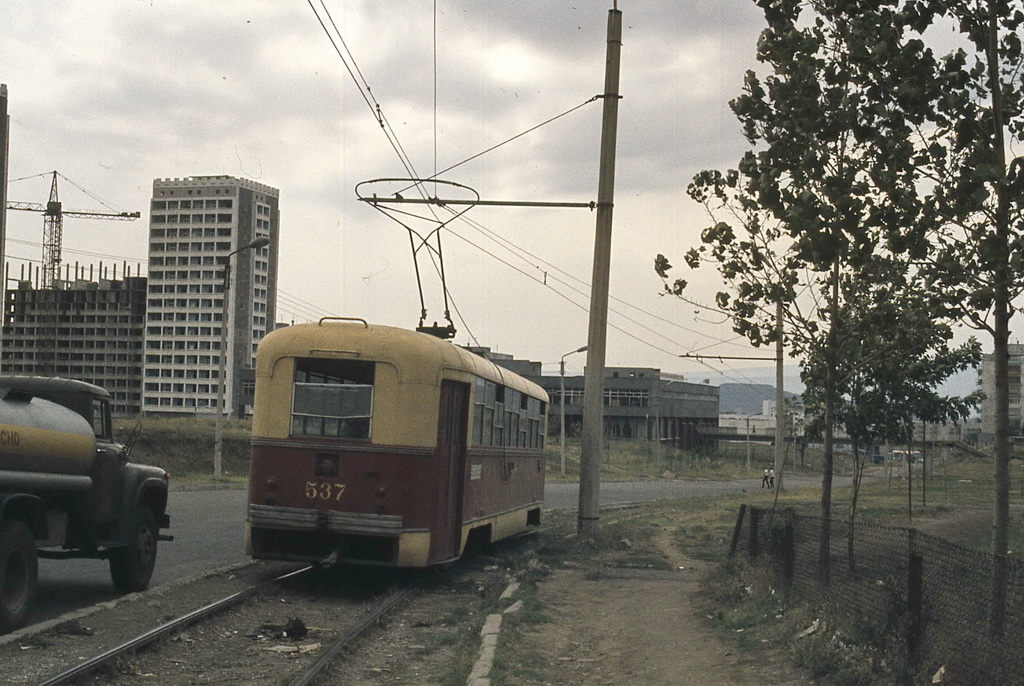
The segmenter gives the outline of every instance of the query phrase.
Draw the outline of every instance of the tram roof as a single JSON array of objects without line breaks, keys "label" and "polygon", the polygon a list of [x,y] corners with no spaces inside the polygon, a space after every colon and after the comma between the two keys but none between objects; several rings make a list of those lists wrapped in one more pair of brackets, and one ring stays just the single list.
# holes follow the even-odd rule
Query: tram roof
[{"label": "tram roof", "polygon": [[535,397],[546,399],[548,394],[541,386],[478,355],[437,337],[396,327],[371,324],[358,320],[345,320],[326,318],[316,323],[297,324],[275,330],[261,340],[257,360],[257,375],[269,375],[276,361],[285,357],[305,356],[322,358],[363,359],[390,363],[400,370],[404,378],[422,383],[438,383],[440,369],[464,371]]}]

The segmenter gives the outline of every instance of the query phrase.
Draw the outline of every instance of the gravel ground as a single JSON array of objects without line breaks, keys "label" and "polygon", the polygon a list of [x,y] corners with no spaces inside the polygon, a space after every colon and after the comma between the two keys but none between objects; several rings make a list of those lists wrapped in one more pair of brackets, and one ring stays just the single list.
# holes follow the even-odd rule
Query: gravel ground
[{"label": "gravel ground", "polygon": [[[743,655],[714,629],[699,599],[703,565],[685,556],[666,540],[662,547],[672,569],[644,570],[603,567],[595,574],[593,560],[550,569],[538,562],[529,544],[503,549],[500,558],[479,557],[445,570],[423,573],[424,590],[337,660],[326,683],[371,686],[391,684],[464,684],[481,651],[480,630],[487,616],[522,598],[528,609],[507,618],[500,632],[491,683],[512,685],[697,684],[713,686],[767,684],[790,686],[814,683],[771,654]],[[120,684],[282,684],[322,653],[353,614],[353,584],[338,579],[276,588],[236,610],[193,627],[119,664],[113,673],[97,677],[89,683]],[[33,684],[147,629],[259,581],[277,577],[290,565],[255,563],[129,596],[27,631],[0,638],[1,683]],[[287,622],[300,618],[308,632],[299,639],[281,633]],[[500,603],[498,597],[511,581],[523,581],[519,595]]]}]

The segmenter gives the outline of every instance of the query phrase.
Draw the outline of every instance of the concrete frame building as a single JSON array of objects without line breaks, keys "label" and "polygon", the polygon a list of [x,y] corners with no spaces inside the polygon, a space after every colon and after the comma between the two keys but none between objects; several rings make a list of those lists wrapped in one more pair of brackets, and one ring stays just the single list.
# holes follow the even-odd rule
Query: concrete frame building
[{"label": "concrete frame building", "polygon": [[[693,449],[702,443],[704,433],[717,431],[719,416],[719,388],[710,385],[687,382],[683,377],[654,368],[608,367],[605,373],[604,404],[604,434],[611,438],[654,440],[673,444],[682,449]],[[575,435],[574,427],[582,422],[585,376],[566,376],[565,381],[565,410],[567,435]],[[549,392],[552,413],[557,412],[560,398],[560,379],[556,376],[534,378]]]},{"label": "concrete frame building", "polygon": [[112,411],[119,416],[137,416],[142,408],[141,392],[142,384],[143,336],[146,306],[146,277],[129,276],[108,280],[101,265],[99,280],[92,280],[92,269],[79,271],[74,280],[57,280],[52,288],[41,289],[29,278],[18,279],[16,289],[5,290],[3,333],[2,369],[3,373],[47,376],[54,375],[86,381],[106,388],[112,395]]},{"label": "concrete frame building", "polygon": [[[217,404],[220,356],[226,354],[225,405],[235,414],[246,414],[252,401],[252,374],[258,342],[273,328],[276,316],[277,264],[279,241],[279,190],[266,185],[229,176],[198,176],[154,180],[150,214],[149,272],[143,391],[143,413],[213,415]],[[231,254],[239,250],[231,259],[229,301],[224,307],[224,264]],[[229,316],[226,351],[220,350],[224,310]],[[271,240],[268,246],[256,249],[240,250],[260,236]]]},{"label": "concrete frame building", "polygon": [[[1022,362],[1024,362],[1024,343],[1012,343],[1008,344],[1009,426],[1011,437],[1022,436],[1022,413],[1021,400],[1024,389],[1024,374],[1022,374]],[[978,374],[978,386],[986,395],[980,407],[981,426],[980,441],[984,444],[992,444],[995,438],[995,413],[994,409],[995,385],[994,355],[985,353]]]},{"label": "concrete frame building", "polygon": [[8,174],[9,140],[8,90],[6,84],[0,83],[0,265],[6,265],[6,218]]},{"label": "concrete frame building", "polygon": [[[654,368],[608,367],[605,374],[604,403],[604,435],[609,438],[648,440],[670,443],[682,449],[692,449],[701,445],[705,433],[717,433],[719,422],[719,387],[685,381],[683,377]],[[560,376],[543,376],[540,362],[516,359],[511,355],[496,353],[485,347],[466,347],[471,351],[542,386],[549,394],[548,427],[557,431],[562,400]],[[585,376],[565,376],[565,414],[567,435],[576,437],[582,423]]]}]

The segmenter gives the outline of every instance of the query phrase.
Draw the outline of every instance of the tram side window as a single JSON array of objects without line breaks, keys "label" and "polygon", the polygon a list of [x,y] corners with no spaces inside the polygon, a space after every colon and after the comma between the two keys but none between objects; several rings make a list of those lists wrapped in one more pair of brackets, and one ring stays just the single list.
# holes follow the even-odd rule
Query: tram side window
[{"label": "tram side window", "polygon": [[296,360],[292,410],[292,435],[324,436],[357,439],[370,439],[373,396],[374,368],[373,362],[302,358]]},{"label": "tram side window", "polygon": [[496,384],[477,377],[476,384],[475,408],[474,421],[473,440],[476,445],[492,445],[495,401],[496,401]]},{"label": "tram side window", "polygon": [[505,446],[516,447],[526,447],[519,442],[520,422],[521,392],[509,389],[506,394],[506,426],[507,430],[505,442]]},{"label": "tram side window", "polygon": [[527,403],[527,415],[529,427],[528,431],[529,439],[529,447],[535,449],[543,449],[546,429],[546,410],[545,403],[538,399],[530,397]]},{"label": "tram side window", "polygon": [[475,445],[513,447],[538,449],[543,448],[545,413],[544,403],[518,391],[478,378],[476,382],[476,391],[473,424],[473,441]]}]

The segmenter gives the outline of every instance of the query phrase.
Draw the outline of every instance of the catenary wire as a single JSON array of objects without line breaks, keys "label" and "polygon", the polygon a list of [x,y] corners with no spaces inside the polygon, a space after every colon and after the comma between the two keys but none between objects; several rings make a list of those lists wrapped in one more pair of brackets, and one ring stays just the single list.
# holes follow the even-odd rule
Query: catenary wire
[{"label": "catenary wire", "polygon": [[[418,178],[411,161],[408,157],[383,113],[382,109],[373,96],[372,91],[359,69],[352,54],[344,40],[323,0],[321,0],[321,5],[333,29],[349,58],[341,50],[314,6],[311,0],[307,0],[317,19],[349,74],[355,82],[361,95],[385,133],[386,137],[399,158],[403,166],[412,178]],[[609,324],[616,330],[659,351],[669,355],[675,355],[669,351],[654,345],[646,340],[630,334],[617,325]],[[527,131],[499,144],[441,172],[443,173],[474,159],[529,132]],[[434,261],[434,256],[428,252],[436,270],[442,277],[442,287],[446,300],[450,299],[450,292],[444,281],[443,266]],[[595,97],[531,129],[531,131],[597,99],[599,99]],[[586,308],[563,294],[559,293],[560,297],[564,298],[577,307]],[[488,252],[493,257],[522,273],[518,268]],[[421,184],[416,184],[420,193],[426,196]],[[700,363],[714,370],[714,368],[699,360]],[[465,325],[465,320],[460,316]],[[440,231],[437,235],[439,240]]]}]

